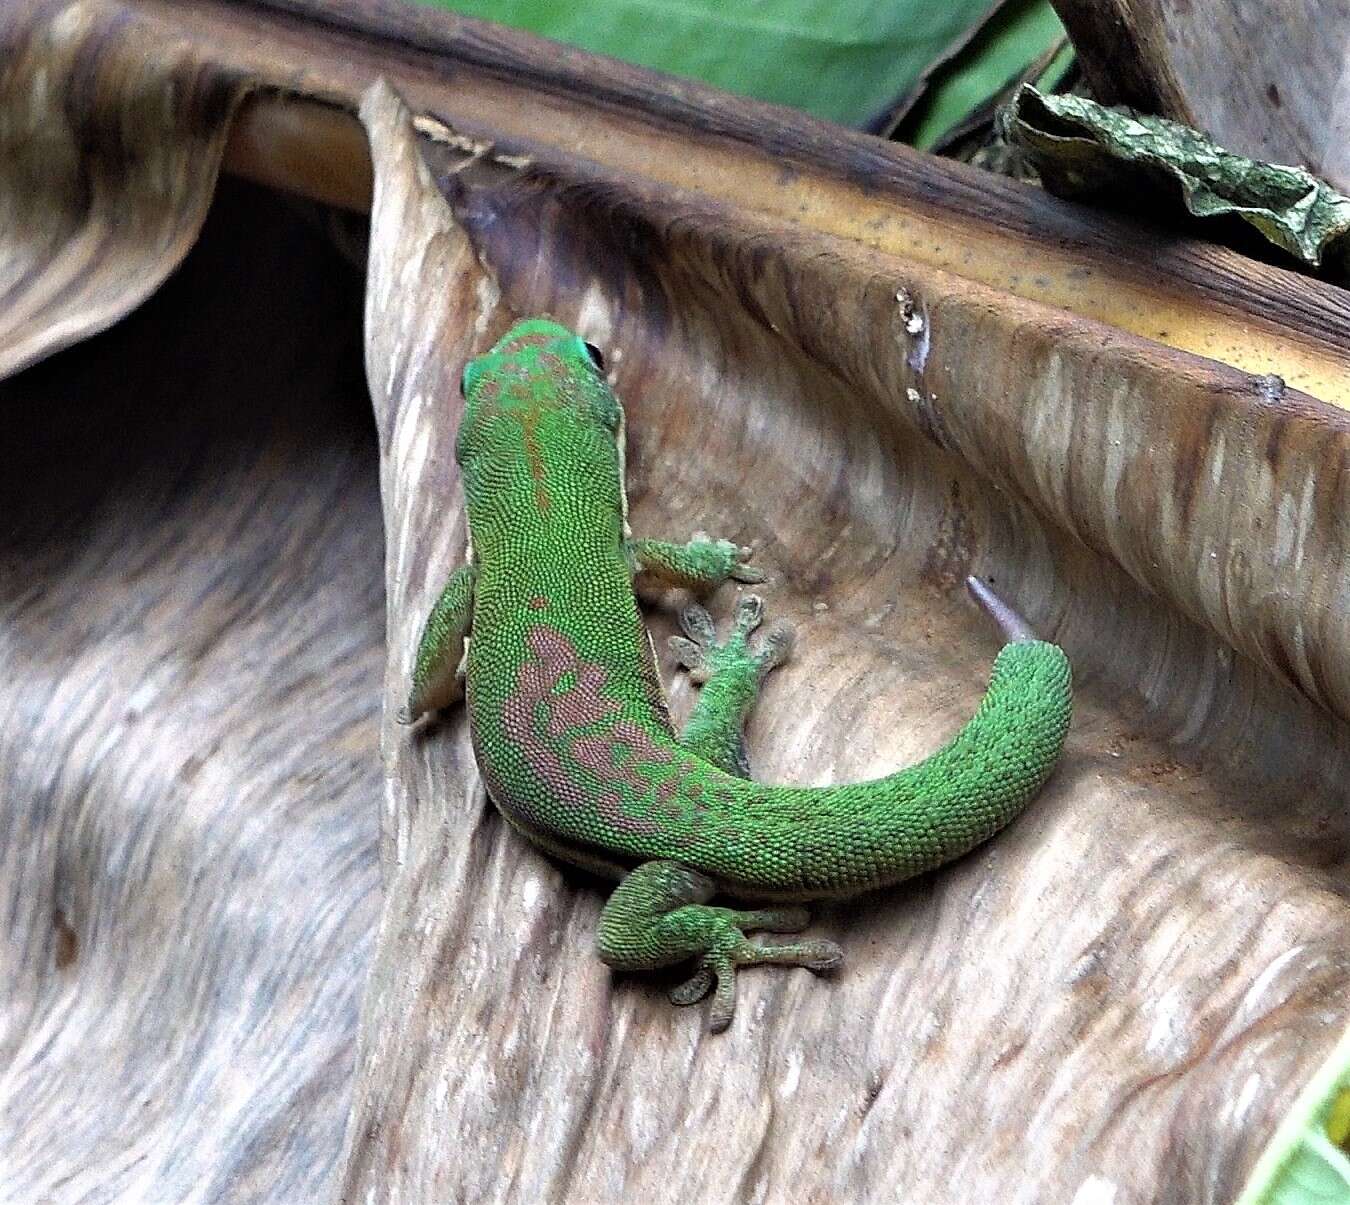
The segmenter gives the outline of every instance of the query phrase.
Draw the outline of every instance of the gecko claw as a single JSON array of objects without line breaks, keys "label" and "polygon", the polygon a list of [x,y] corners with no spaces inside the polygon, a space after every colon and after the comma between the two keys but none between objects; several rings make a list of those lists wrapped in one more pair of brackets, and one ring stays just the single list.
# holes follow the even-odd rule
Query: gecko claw
[{"label": "gecko claw", "polygon": [[725,558],[723,573],[725,577],[746,584],[762,583],[767,579],[764,571],[748,563],[754,552],[752,547],[738,545],[728,540],[712,538],[707,532],[700,530],[692,534],[691,545],[706,545],[715,548],[719,556]]},{"label": "gecko claw", "polygon": [[736,636],[747,637],[759,627],[763,619],[764,608],[762,599],[757,594],[745,594],[738,600],[734,620]]},{"label": "gecko claw", "polygon": [[694,683],[703,685],[715,672],[730,666],[753,667],[759,681],[790,656],[795,637],[791,624],[775,623],[759,641],[757,649],[751,649],[750,638],[763,622],[764,607],[760,596],[747,593],[738,601],[732,631],[725,641],[718,642],[714,621],[700,604],[690,604],[681,611],[679,619],[686,636],[671,636],[669,645],[679,664],[689,672]]},{"label": "gecko claw", "polygon": [[742,546],[737,549],[738,556],[730,571],[729,575],[733,580],[747,584],[756,584],[766,582],[767,575],[763,570],[747,563],[749,559],[753,554],[753,549],[747,546]]},{"label": "gecko claw", "polygon": [[[842,949],[835,943],[827,940],[814,940],[786,945],[759,945],[744,939],[731,951],[711,951],[700,957],[695,974],[668,992],[672,1004],[683,1006],[695,1004],[713,994],[708,1016],[708,1030],[713,1033],[724,1032],[729,1026],[735,1014],[736,978],[738,968],[756,965],[776,965],[799,966],[818,974],[836,971],[843,961]],[[784,909],[782,920],[772,921],[773,913],[746,914],[740,918],[746,928],[767,928],[777,932],[794,931],[805,923],[807,917],[804,909]]]},{"label": "gecko claw", "polygon": [[680,624],[686,635],[669,637],[669,646],[682,668],[689,672],[691,681],[700,685],[708,681],[713,668],[708,653],[715,647],[716,639],[715,625],[707,610],[697,603],[691,603],[680,611],[679,618]]},{"label": "gecko claw", "polygon": [[707,610],[699,604],[691,603],[682,609],[679,615],[679,622],[688,640],[698,646],[707,647],[713,645],[716,640],[715,624]]},{"label": "gecko claw", "polygon": [[844,960],[842,948],[835,942],[823,939],[802,944],[811,948],[808,952],[807,960],[799,964],[818,974],[827,974],[838,970],[842,965]]},{"label": "gecko claw", "polygon": [[715,981],[715,975],[711,968],[705,964],[701,964],[694,975],[669,991],[668,996],[672,1004],[679,1006],[693,1005],[704,999],[712,989]]}]

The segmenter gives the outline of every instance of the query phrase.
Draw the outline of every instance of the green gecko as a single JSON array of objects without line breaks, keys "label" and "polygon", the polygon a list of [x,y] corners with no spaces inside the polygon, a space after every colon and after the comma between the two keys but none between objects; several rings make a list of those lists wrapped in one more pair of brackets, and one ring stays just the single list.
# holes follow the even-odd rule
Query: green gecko
[{"label": "green gecko", "polygon": [[[489,352],[468,362],[461,381],[465,405],[455,449],[467,502],[470,550],[430,613],[418,648],[405,723],[466,698],[474,755],[490,796],[511,826],[544,850],[572,864],[620,880],[599,918],[597,953],[613,969],[641,972],[692,960],[694,975],[670,994],[674,1003],[691,1004],[711,993],[710,1029],[723,1031],[734,1016],[736,968],[765,962],[828,971],[841,963],[840,947],[825,939],[756,945],[745,932],[799,933],[809,921],[801,902],[850,896],[900,881],[957,858],[1004,827],[1031,801],[1051,773],[1065,743],[1071,712],[1071,672],[1061,648],[1040,640],[976,578],[967,584],[1005,634],[988,689],[975,715],[946,746],[916,765],[872,782],[824,787],[765,786],[748,779],[742,727],[764,677],[789,654],[792,632],[782,625],[752,643],[763,609],[754,595],[740,599],[731,635],[720,644],[705,610],[688,607],[673,650],[703,689],[682,735],[675,734],[633,587],[636,572],[700,592],[726,581],[762,582],[745,548],[700,536],[682,544],[630,537],[624,476],[624,416],[597,349],[561,325],[538,318],[517,323]],[[708,903],[721,893],[765,907],[741,911]]]}]

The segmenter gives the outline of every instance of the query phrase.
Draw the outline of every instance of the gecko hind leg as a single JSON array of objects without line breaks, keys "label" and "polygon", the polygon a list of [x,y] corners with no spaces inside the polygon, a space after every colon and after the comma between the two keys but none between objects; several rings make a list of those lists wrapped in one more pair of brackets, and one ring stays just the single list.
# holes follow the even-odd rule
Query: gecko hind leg
[{"label": "gecko hind leg", "polygon": [[717,888],[711,878],[671,860],[643,863],[625,877],[608,900],[600,918],[597,945],[600,960],[617,970],[646,971],[697,958],[696,974],[669,994],[673,1004],[692,1004],[713,993],[708,1025],[713,1033],[727,1029],[734,1015],[736,970],[741,966],[765,964],[800,966],[819,971],[833,970],[842,960],[841,950],[833,942],[817,940],[778,945],[758,945],[745,938],[746,930],[792,933],[804,928],[809,919],[806,909],[798,907],[739,910],[708,905]]},{"label": "gecko hind leg", "polygon": [[750,778],[742,729],[766,675],[789,658],[793,643],[793,630],[788,624],[773,624],[753,649],[749,640],[763,620],[763,603],[757,596],[746,594],[739,600],[731,632],[724,641],[718,642],[713,622],[707,611],[696,603],[685,608],[679,617],[686,636],[671,638],[670,645],[680,664],[690,671],[691,680],[702,687],[696,705],[680,737],[680,745],[729,773]]}]

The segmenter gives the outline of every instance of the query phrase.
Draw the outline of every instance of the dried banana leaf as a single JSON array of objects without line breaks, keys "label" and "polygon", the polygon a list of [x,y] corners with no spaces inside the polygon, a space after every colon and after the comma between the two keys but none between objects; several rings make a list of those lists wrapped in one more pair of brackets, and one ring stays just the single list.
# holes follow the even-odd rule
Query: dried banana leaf
[{"label": "dried banana leaf", "polygon": [[[5,480],[1,878],[8,900],[0,1196],[11,1199],[994,1200],[1230,1201],[1347,1026],[1350,644],[1345,520],[1344,293],[874,142],[695,89],[673,101],[640,74],[481,27],[390,6],[89,4],[30,6],[8,19],[6,70],[50,40],[74,67],[44,75],[52,122],[122,132],[133,164],[155,143],[185,182],[159,190],[51,187],[54,227],[195,231],[221,138],[192,153],[194,81],[219,81],[216,135],[247,94],[224,154],[234,168],[334,200],[372,198],[363,346],[375,431],[352,411],[355,282],[287,206],[234,186],[181,275],[125,323],[10,380]],[[1081,698],[1069,751],[1050,788],[1012,829],[958,864],[887,894],[819,910],[815,929],[844,943],[849,966],[834,983],[795,973],[746,975],[737,1026],[716,1040],[650,982],[614,979],[589,953],[602,892],[518,842],[485,801],[459,717],[414,741],[393,721],[418,623],[465,535],[452,448],[460,365],[520,314],[549,310],[605,347],[629,415],[634,527],[655,534],[705,527],[758,546],[774,613],[799,623],[800,654],[772,680],[749,737],[759,777],[812,783],[874,774],[932,749],[974,706],[997,642],[956,589],[965,572],[984,573],[1073,656]],[[86,266],[104,317],[135,307],[184,241],[161,238]],[[40,297],[60,240],[8,228],[0,236],[33,264],[11,295]],[[54,350],[85,307],[57,288],[47,303]],[[671,598],[653,599],[653,630],[671,631]],[[170,51],[181,86],[152,88]],[[374,185],[351,175],[368,140]],[[384,658],[384,722],[371,673]]]}]

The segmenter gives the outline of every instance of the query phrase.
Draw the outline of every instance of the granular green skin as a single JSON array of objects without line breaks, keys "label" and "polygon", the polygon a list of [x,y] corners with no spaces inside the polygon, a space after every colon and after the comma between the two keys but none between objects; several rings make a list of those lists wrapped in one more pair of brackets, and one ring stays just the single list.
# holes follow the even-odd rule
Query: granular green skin
[{"label": "granular green skin", "polygon": [[829,970],[840,962],[839,948],[826,940],[757,946],[745,931],[796,932],[808,923],[803,908],[774,907],[752,912],[708,906],[714,893],[777,903],[851,895],[902,880],[956,858],[995,833],[1026,807],[1054,768],[1067,734],[1071,709],[1070,665],[1058,646],[1033,639],[1005,645],[995,662],[990,688],[973,718],[946,746],[919,764],[873,782],[817,788],[759,785],[747,778],[741,730],[763,676],[786,656],[791,634],[779,627],[753,646],[759,600],[742,600],[731,637],[719,644],[702,609],[690,609],[676,652],[704,687],[683,737],[674,734],[631,580],[638,570],[695,590],[762,578],[730,542],[697,538],[686,545],[627,538],[621,450],[622,412],[587,344],[558,324],[536,318],[519,324],[464,372],[465,409],[457,444],[468,508],[473,560],[452,577],[428,621],[417,656],[407,719],[457,700],[462,658],[474,751],[492,799],[515,827],[551,853],[588,869],[626,876],[602,914],[597,951],[616,969],[645,970],[693,959],[697,971],[672,997],[688,1004],[713,991],[712,1028],[722,1029],[732,1020],[735,967],[765,961]]}]

